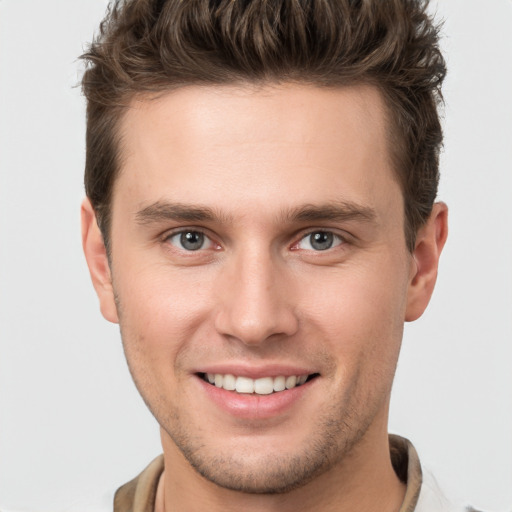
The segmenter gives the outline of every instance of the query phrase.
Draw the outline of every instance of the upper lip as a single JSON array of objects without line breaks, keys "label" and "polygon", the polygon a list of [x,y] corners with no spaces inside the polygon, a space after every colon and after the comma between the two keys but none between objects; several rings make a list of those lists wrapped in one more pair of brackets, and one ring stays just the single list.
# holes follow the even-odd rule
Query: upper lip
[{"label": "upper lip", "polygon": [[296,376],[309,375],[318,372],[310,368],[296,365],[276,364],[269,364],[258,366],[251,366],[246,364],[236,364],[231,363],[227,364],[213,364],[198,368],[193,373],[199,373],[221,374],[225,375],[228,374],[256,379],[265,377],[290,376]]}]

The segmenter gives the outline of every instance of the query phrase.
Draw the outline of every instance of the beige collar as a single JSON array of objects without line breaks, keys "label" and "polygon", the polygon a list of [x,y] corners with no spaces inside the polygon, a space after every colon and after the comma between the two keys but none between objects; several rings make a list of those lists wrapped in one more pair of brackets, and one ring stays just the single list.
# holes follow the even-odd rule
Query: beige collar
[{"label": "beige collar", "polygon": [[[154,512],[156,493],[159,479],[164,469],[164,463],[163,454],[155,459],[135,478],[118,489],[114,498],[114,512]],[[399,512],[414,512],[417,504],[422,482],[422,470],[416,450],[407,439],[394,435],[389,436],[391,458],[394,469],[397,475],[407,486],[405,497]]]}]

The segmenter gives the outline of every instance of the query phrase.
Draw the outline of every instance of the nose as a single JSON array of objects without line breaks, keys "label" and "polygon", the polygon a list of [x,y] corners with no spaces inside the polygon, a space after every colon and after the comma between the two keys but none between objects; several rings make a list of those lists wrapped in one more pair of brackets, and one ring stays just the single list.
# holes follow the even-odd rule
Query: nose
[{"label": "nose", "polygon": [[276,262],[277,257],[273,257],[269,250],[248,250],[241,254],[234,256],[222,271],[218,283],[219,301],[215,321],[215,326],[218,332],[225,336],[236,339],[248,346],[258,346],[270,338],[290,336],[296,333],[299,324],[293,302],[293,290],[286,278],[286,273],[283,268],[284,262]]}]

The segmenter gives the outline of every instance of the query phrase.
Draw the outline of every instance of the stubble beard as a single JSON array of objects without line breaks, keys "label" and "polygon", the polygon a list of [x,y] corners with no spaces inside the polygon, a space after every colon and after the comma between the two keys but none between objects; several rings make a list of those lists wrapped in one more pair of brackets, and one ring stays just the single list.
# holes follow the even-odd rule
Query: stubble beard
[{"label": "stubble beard", "polygon": [[[145,391],[152,376],[143,370],[141,374],[132,365],[135,358],[129,357],[129,351],[120,322],[121,336],[129,369],[135,384],[148,408],[159,424],[195,471],[210,482],[224,489],[251,494],[284,494],[306,485],[313,480],[338,465],[348,463],[355,449],[364,438],[380,409],[384,393],[361,392],[359,379],[359,375],[339,401],[334,401],[312,425],[306,441],[295,449],[294,453],[277,456],[271,448],[266,451],[262,449],[256,454],[249,449],[237,451],[233,448],[232,453],[212,454],[206,437],[215,435],[214,431],[198,436],[196,426],[182,417],[179,410],[162,395],[150,397]],[[370,410],[360,404],[372,404]],[[117,296],[118,313],[121,309]]]},{"label": "stubble beard", "polygon": [[333,407],[313,427],[314,434],[301,446],[297,447],[294,453],[277,456],[272,449],[265,452],[263,448],[259,453],[239,451],[233,453],[211,454],[200,437],[193,435],[194,429],[186,426],[175,409],[166,418],[156,417],[162,427],[191,466],[204,478],[222,488],[250,494],[284,494],[307,484],[340,463],[348,460],[354,448],[363,438],[371,423],[370,417],[361,423],[360,418],[354,417],[355,411]]},{"label": "stubble beard", "polygon": [[[153,397],[148,396],[146,382],[148,375],[140,375],[135,371],[127,357],[128,365],[134,381],[143,399],[160,426],[193,469],[202,477],[221,488],[251,494],[284,494],[304,486],[310,482],[338,465],[350,464],[351,455],[364,438],[374,420],[379,408],[374,396],[362,396],[357,391],[357,384],[338,402],[333,403],[311,426],[304,442],[294,447],[293,453],[277,455],[272,447],[255,450],[248,447],[240,449],[235,446],[220,453],[211,446],[210,441],[215,435],[215,429],[208,431],[204,429],[204,423],[199,426],[182,415],[180,411],[161,394]],[[359,406],[362,403],[373,403],[372,410]]]}]

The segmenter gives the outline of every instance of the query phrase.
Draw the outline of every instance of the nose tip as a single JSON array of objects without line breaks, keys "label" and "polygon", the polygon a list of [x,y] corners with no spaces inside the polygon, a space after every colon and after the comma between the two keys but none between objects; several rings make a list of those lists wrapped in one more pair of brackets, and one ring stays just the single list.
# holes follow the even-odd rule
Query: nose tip
[{"label": "nose tip", "polygon": [[248,265],[240,265],[236,273],[224,276],[228,281],[221,283],[223,292],[220,298],[219,305],[215,320],[217,331],[223,335],[236,339],[248,346],[256,346],[272,338],[294,335],[298,328],[298,319],[293,307],[293,295],[290,291],[290,287],[286,285],[284,275],[269,261],[256,263],[253,259]]},{"label": "nose tip", "polygon": [[249,346],[255,346],[259,345],[273,337],[286,336],[291,336],[296,330],[296,322],[292,315],[283,310],[279,311],[275,310],[269,314],[253,314],[254,306],[241,314],[234,311],[229,312],[224,309],[217,315],[217,330],[224,335],[236,339]]}]

